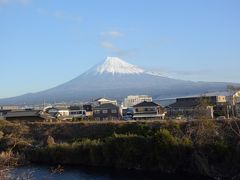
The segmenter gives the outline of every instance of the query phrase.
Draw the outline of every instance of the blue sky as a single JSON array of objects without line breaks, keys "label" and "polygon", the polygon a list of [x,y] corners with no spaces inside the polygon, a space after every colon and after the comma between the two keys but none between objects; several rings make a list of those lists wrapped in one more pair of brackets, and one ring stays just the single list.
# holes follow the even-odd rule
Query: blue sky
[{"label": "blue sky", "polygon": [[71,79],[79,75],[108,56],[117,56],[140,67],[160,72],[174,78],[198,81],[225,81],[240,82],[240,0],[201,0],[196,1],[190,0],[100,0],[0,0],[0,78],[1,84],[0,97],[9,97],[31,92],[35,92],[53,87]]}]

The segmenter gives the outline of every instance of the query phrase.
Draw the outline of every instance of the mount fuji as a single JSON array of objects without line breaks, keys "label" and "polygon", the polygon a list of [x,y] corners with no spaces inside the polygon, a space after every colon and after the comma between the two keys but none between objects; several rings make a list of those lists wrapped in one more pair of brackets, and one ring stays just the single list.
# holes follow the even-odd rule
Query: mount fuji
[{"label": "mount fuji", "polygon": [[233,83],[199,82],[197,82],[173,79],[159,75],[161,74],[150,72],[128,63],[116,57],[107,57],[105,61],[95,66],[79,76],[72,80],[56,87],[40,92],[27,94],[12,98],[0,99],[0,104],[32,104],[45,102],[80,101],[88,101],[100,97],[107,97],[117,99],[119,100],[128,95],[141,94],[145,94],[153,96],[155,98],[167,98],[183,96],[187,96],[206,93],[207,92],[222,91],[226,90],[227,84],[236,85]]}]

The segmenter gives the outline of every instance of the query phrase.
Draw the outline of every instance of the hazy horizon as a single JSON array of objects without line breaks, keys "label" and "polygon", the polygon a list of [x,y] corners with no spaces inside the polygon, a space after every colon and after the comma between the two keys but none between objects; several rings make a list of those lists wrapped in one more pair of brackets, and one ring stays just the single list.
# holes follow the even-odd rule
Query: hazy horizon
[{"label": "hazy horizon", "polygon": [[240,83],[240,73],[239,69],[240,63],[240,20],[239,1],[218,0],[195,2],[188,0],[179,1],[175,0],[168,1],[152,0],[147,1],[141,0],[123,0],[114,2],[110,0],[97,1],[99,0],[64,2],[44,0],[40,1],[32,0],[0,0],[0,41],[1,79],[0,99],[48,89],[66,82],[80,75],[96,64],[102,61],[108,56],[115,56],[141,68],[158,72],[166,76],[177,79],[196,81],[221,82],[231,82]]}]

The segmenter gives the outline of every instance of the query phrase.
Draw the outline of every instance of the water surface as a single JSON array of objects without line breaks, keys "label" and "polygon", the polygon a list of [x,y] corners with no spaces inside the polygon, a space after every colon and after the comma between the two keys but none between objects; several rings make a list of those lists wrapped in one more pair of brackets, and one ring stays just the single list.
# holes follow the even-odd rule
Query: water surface
[{"label": "water surface", "polygon": [[210,178],[203,177],[199,177],[195,175],[189,175],[177,174],[173,175],[158,173],[154,173],[138,171],[126,170],[116,170],[105,168],[95,168],[69,167],[65,167],[63,172],[52,172],[51,167],[49,166],[38,166],[34,165],[36,166],[20,167],[19,167],[12,171],[12,175],[17,179],[17,177],[26,176],[24,177],[28,176],[35,180],[79,180],[84,179],[99,180],[124,179],[122,180],[139,179],[144,179],[148,180],[149,179],[172,180],[179,179],[190,180],[194,179],[195,180],[207,180]]}]

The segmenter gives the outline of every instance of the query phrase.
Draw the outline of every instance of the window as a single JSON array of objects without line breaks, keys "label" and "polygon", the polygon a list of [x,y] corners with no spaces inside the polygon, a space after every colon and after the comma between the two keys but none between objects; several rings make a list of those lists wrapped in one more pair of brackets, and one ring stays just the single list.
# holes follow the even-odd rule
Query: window
[{"label": "window", "polygon": [[116,109],[112,109],[111,112],[113,113],[117,113],[117,110]]},{"label": "window", "polygon": [[103,110],[103,112],[102,110],[103,114],[107,114],[108,112],[108,110]]},{"label": "window", "polygon": [[95,110],[95,112],[94,110],[95,114],[100,114],[100,110]]}]

